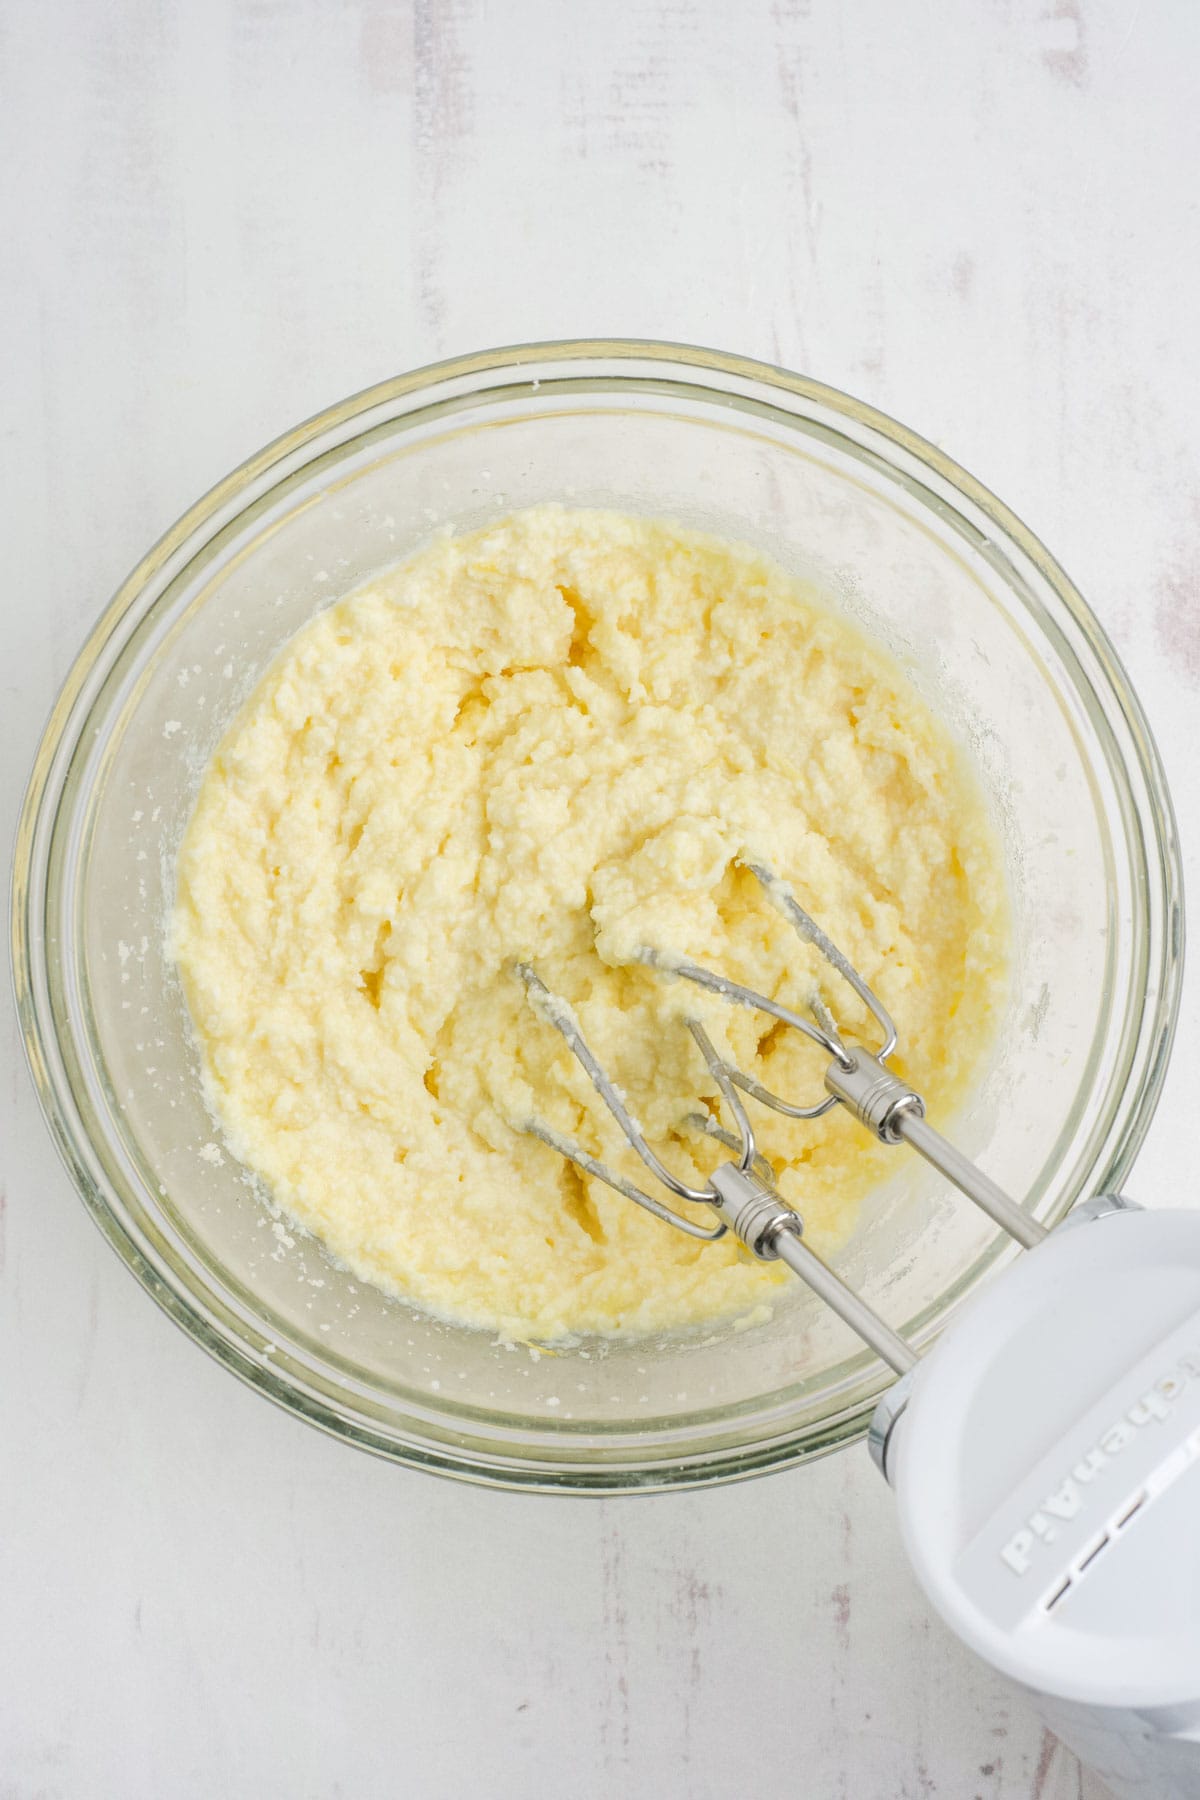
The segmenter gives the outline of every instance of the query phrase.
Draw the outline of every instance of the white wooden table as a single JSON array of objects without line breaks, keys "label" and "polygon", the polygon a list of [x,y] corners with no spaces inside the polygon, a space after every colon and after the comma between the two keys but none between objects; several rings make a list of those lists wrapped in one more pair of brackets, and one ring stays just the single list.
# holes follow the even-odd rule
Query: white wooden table
[{"label": "white wooden table", "polygon": [[[4,549],[0,796],[6,840],[44,714],[90,620],[137,555],[198,493],[269,436],[342,394],[440,354],[509,341],[596,333],[676,337],[773,358],[855,392],[927,433],[1005,497],[1057,551],[1117,641],[1154,721],[1172,778],[1194,888],[1200,889],[1200,476],[1196,461],[1200,10],[1189,0],[604,0],[11,0],[0,24]],[[763,1800],[1095,1800],[1101,1792],[1010,1693],[945,1637],[900,1561],[889,1496],[861,1452],[742,1488],[648,1501],[549,1501],[470,1491],[373,1462],[282,1416],[205,1360],[138,1291],[84,1216],[37,1117],[10,1013],[4,1025],[0,1200],[0,1800],[377,1800],[763,1796]],[[1192,978],[1165,1106],[1138,1169],[1135,1191],[1163,1195],[1195,1175],[1177,1105],[1200,1058],[1200,979]]]}]

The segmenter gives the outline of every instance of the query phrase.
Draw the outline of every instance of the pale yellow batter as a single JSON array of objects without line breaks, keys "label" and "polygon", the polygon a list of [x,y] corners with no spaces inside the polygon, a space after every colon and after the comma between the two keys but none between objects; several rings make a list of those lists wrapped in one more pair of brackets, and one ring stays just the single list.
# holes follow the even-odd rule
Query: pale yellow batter
[{"label": "pale yellow batter", "polygon": [[[284,649],[213,758],[180,854],[173,944],[203,1051],[212,1104],[236,1153],[262,1177],[279,1203],[359,1275],[437,1312],[520,1336],[651,1330],[720,1315],[769,1299],[780,1270],[750,1262],[730,1238],[707,1247],[672,1231],[515,1128],[536,1113],[637,1177],[639,1170],[557,1034],[532,1011],[512,965],[526,958],[570,1004],[658,1150],[686,1178],[699,1178],[720,1153],[683,1123],[716,1089],[678,1015],[698,991],[627,963],[642,944],[695,958],[797,1006],[820,968],[737,860],[747,853],[770,864],[873,984],[900,1024],[903,1068],[948,1111],[985,1055],[1004,960],[1005,916],[998,844],[950,739],[888,658],[750,550],[645,519],[541,506],[462,539],[448,536],[321,614]],[[844,1113],[800,1124],[755,1109],[761,1141],[819,1246],[846,1234],[881,1153]],[[777,1092],[819,1095],[822,1058],[793,1032],[714,1001],[702,1006],[717,1045]],[[834,979],[824,990],[849,1027],[866,1024]]]}]

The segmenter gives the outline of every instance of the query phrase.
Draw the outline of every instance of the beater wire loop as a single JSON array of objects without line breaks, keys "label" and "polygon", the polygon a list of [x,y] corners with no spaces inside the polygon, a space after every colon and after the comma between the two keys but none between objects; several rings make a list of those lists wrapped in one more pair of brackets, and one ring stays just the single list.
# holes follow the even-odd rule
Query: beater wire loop
[{"label": "beater wire loop", "polygon": [[[626,1140],[654,1176],[675,1195],[688,1202],[715,1206],[719,1198],[713,1187],[696,1188],[678,1179],[651,1149],[617,1086],[612,1082],[588,1046],[572,1009],[549,990],[530,964],[521,962],[516,969],[538,1014],[557,1029],[614,1118]],[[577,1141],[558,1132],[542,1121],[532,1118],[523,1128],[589,1173],[662,1220],[697,1238],[711,1240],[723,1236],[727,1228],[722,1221],[709,1228],[669,1207],[590,1154]],[[693,1025],[693,1034],[739,1126],[746,1128],[741,1150],[745,1168],[757,1153],[752,1130],[726,1072],[702,1027]]]},{"label": "beater wire loop", "polygon": [[[854,1068],[852,1055],[830,1010],[819,991],[814,990],[809,1002],[811,1018],[697,963],[643,946],[636,951],[636,960],[669,975],[686,979],[729,1003],[766,1013],[806,1036],[846,1070]],[[871,1014],[881,1031],[881,1046],[872,1053],[882,1062],[895,1050],[898,1039],[896,1028],[885,1007],[851,963],[801,905],[787,885],[762,864],[748,861],[741,864],[760,884],[769,901],[785,916],[803,942],[811,943],[833,971],[845,981]],[[827,1094],[809,1105],[788,1100],[766,1088],[755,1077],[736,1067],[727,1067],[728,1080],[758,1102],[783,1115],[797,1119],[817,1119],[836,1106],[838,1100]]]}]

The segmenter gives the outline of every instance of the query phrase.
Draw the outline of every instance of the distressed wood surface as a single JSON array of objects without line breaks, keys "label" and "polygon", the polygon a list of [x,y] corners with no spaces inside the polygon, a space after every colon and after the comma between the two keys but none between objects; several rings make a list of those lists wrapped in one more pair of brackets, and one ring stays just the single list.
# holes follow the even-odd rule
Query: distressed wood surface
[{"label": "distressed wood surface", "polygon": [[[864,396],[938,441],[1008,500],[1056,550],[1114,636],[1154,720],[1174,787],[1194,887],[1200,834],[1200,476],[1196,464],[1200,11],[1188,0],[737,0],[413,0],[11,0],[0,12],[4,545],[0,825],[7,841],[42,719],[91,618],[139,553],[197,494],[272,434],[344,393],[434,356],[502,341],[596,333],[684,338],[773,358]],[[889,1497],[861,1452],[742,1488],[648,1501],[561,1502],[470,1492],[369,1461],[280,1415],[199,1355],[137,1290],[86,1219],[38,1119],[7,1015],[0,1113],[0,1800],[535,1796],[792,1800],[1099,1800],[1101,1789],[930,1616],[900,1558]],[[1191,980],[1168,1095],[1133,1184],[1151,1197],[1195,1178],[1175,1104],[1200,1056],[1200,985]]]}]

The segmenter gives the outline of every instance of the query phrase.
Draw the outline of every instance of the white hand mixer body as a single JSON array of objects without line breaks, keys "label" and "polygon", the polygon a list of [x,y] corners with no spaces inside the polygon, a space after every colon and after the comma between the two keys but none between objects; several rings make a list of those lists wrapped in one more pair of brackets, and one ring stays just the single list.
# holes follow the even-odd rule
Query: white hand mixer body
[{"label": "white hand mixer body", "polygon": [[[704,1239],[732,1231],[758,1258],[785,1261],[900,1377],[877,1406],[869,1437],[872,1455],[896,1492],[903,1542],[925,1593],[954,1632],[987,1662],[1028,1689],[1049,1727],[1103,1777],[1119,1800],[1200,1800],[1200,1213],[1140,1210],[1121,1198],[1100,1197],[1077,1208],[1052,1236],[926,1123],[922,1099],[886,1065],[898,1035],[877,997],[781,882],[759,865],[747,864],[773,902],[860,998],[881,1029],[877,1052],[846,1041],[819,996],[808,1018],[691,962],[646,949],[639,959],[738,1004],[767,1012],[820,1045],[831,1056],[821,1100],[797,1106],[722,1062],[699,1021],[687,1022],[736,1129],[700,1113],[689,1120],[734,1152],[701,1189],[678,1180],[650,1149],[621,1096],[589,1050],[577,1020],[527,963],[517,970],[538,1013],[561,1033],[639,1158],[678,1201],[709,1208],[709,1224],[656,1198],[537,1119],[524,1128],[673,1227]],[[790,1117],[815,1117],[840,1103],[885,1143],[906,1142],[1032,1253],[1010,1266],[960,1313],[931,1350],[921,1357],[809,1248],[799,1216],[778,1197],[738,1090]]]}]

